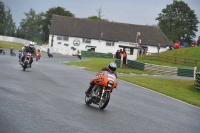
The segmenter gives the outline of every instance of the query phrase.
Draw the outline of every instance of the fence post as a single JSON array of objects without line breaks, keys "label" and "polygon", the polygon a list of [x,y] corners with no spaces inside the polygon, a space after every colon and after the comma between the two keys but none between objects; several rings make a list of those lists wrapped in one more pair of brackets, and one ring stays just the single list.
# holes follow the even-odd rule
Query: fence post
[{"label": "fence post", "polygon": [[196,77],[196,73],[197,67],[194,67],[194,81]]},{"label": "fence post", "polygon": [[122,68],[123,60],[123,54],[121,54],[121,59],[120,68]]}]

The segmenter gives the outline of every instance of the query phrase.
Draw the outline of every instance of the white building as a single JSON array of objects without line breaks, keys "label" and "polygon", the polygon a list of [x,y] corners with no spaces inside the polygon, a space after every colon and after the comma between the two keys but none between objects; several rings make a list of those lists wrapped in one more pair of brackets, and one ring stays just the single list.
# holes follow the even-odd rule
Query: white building
[{"label": "white building", "polygon": [[[134,60],[137,58],[138,52],[138,43],[136,43],[136,40],[142,40],[142,43],[147,45],[150,53],[157,53],[157,46],[156,48],[157,42],[161,44],[160,52],[165,51],[165,45],[169,44],[169,41],[164,34],[159,28],[154,26],[138,25],[119,23],[96,20],[83,19],[70,17],[55,15],[53,15],[51,25],[49,37],[49,47],[54,50],[60,53],[65,54],[72,55],[77,53],[77,50],[92,51],[103,53],[110,53],[115,54],[117,50],[122,49],[126,49],[128,54],[126,58]],[[140,36],[136,33],[140,31]]]}]

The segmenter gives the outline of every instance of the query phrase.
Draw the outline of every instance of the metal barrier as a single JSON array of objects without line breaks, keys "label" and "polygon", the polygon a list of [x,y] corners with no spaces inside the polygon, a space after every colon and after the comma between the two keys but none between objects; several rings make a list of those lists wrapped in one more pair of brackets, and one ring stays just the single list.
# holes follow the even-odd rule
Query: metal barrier
[{"label": "metal barrier", "polygon": [[81,51],[81,55],[84,57],[92,57],[105,58],[109,58],[113,59],[113,54],[109,53],[103,53],[88,51]]},{"label": "metal barrier", "polygon": [[142,70],[149,71],[157,74],[166,75],[182,76],[187,77],[195,77],[196,69],[198,68],[194,67],[194,69],[186,69],[175,67],[164,66],[151,64],[147,63],[138,62],[138,61],[127,60],[127,66],[131,68]]},{"label": "metal barrier", "polygon": [[195,84],[194,85],[196,89],[200,90],[200,72],[197,72],[195,75]]},{"label": "metal barrier", "polygon": [[119,59],[115,59],[115,62],[118,68],[121,67],[121,60]]}]

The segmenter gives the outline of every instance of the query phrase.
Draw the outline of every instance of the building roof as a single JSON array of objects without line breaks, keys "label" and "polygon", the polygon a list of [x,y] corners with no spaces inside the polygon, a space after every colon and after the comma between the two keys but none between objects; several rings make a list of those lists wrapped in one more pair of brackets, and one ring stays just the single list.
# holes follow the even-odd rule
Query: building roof
[{"label": "building roof", "polygon": [[146,44],[150,45],[155,46],[160,42],[161,46],[165,46],[170,43],[168,39],[165,35],[161,30],[161,29],[155,26],[142,25],[130,24],[113,22],[109,22],[100,20],[94,20],[78,18],[62,16],[57,15],[53,15],[51,24],[50,33],[50,34],[67,36],[84,38],[101,40],[112,41],[116,41],[114,42],[120,41],[127,42],[131,42],[135,43],[136,42],[136,38],[137,32],[140,32],[140,36],[138,36],[137,40],[141,39],[142,40],[142,44]]}]

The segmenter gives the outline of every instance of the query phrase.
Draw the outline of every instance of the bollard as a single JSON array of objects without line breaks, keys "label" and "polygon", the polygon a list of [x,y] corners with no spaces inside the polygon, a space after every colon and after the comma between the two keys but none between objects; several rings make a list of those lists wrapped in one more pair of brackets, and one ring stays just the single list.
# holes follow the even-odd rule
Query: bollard
[{"label": "bollard", "polygon": [[122,68],[123,60],[123,55],[122,53],[121,59],[120,68]]}]

